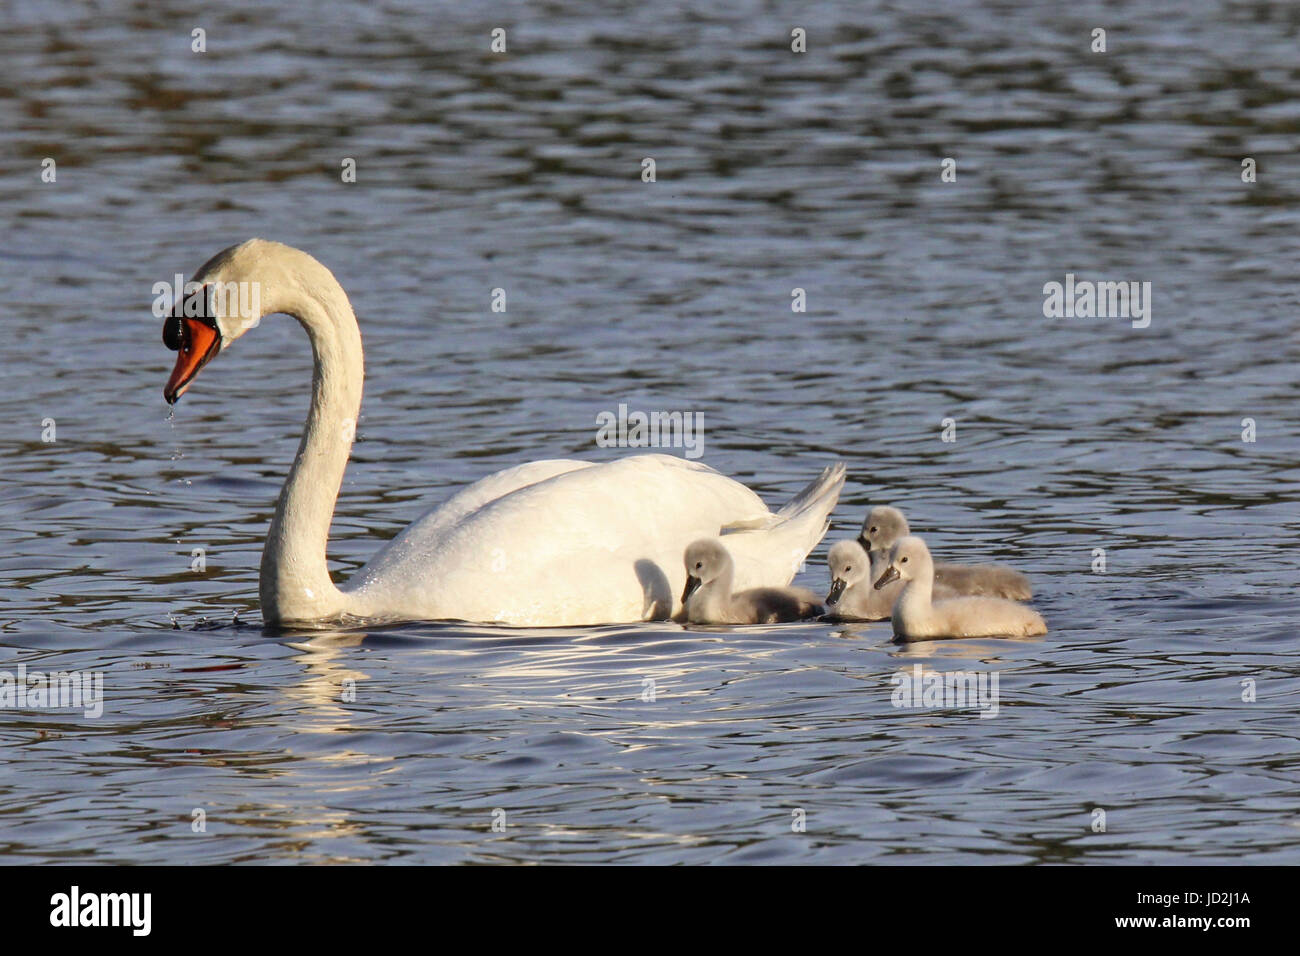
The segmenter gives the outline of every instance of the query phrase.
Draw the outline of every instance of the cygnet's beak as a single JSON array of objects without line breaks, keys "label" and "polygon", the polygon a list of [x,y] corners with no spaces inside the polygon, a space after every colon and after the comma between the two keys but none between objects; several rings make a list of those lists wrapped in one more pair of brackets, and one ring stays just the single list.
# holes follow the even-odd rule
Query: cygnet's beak
[{"label": "cygnet's beak", "polygon": [[825,602],[827,606],[834,606],[840,599],[847,586],[845,581],[841,578],[834,578]]},{"label": "cygnet's beak", "polygon": [[701,586],[702,582],[700,578],[692,575],[688,575],[681,599],[681,602],[684,606],[689,597]]},{"label": "cygnet's beak", "polygon": [[857,541],[864,551],[870,554],[872,550],[872,546],[865,532],[859,534]]},{"label": "cygnet's beak", "polygon": [[898,570],[891,564],[882,574],[874,585],[875,590],[883,589],[887,585],[900,578]]}]

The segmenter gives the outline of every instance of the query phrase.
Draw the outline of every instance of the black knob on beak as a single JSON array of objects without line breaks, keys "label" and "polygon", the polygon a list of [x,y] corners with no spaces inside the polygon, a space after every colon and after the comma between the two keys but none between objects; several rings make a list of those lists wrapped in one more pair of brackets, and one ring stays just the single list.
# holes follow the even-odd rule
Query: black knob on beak
[{"label": "black knob on beak", "polygon": [[169,315],[164,321],[163,334],[162,338],[165,345],[170,351],[179,351],[183,343],[182,318],[178,315]]}]

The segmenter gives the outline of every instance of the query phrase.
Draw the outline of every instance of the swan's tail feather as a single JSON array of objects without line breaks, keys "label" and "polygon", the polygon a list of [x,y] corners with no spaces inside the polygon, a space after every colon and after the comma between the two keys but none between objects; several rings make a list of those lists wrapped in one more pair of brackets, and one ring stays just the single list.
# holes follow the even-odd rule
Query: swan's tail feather
[{"label": "swan's tail feather", "polygon": [[826,468],[777,512],[768,526],[762,529],[739,531],[724,535],[723,542],[731,553],[736,565],[735,589],[765,586],[783,586],[789,584],[807,556],[819,543],[829,528],[829,517],[837,502],[845,480],[846,468],[841,461]]},{"label": "swan's tail feather", "polygon": [[818,477],[811,482],[777,512],[777,518],[790,520],[811,509],[819,509],[829,498],[829,505],[824,507],[824,514],[828,515],[834,507],[844,483],[846,474],[846,467],[843,462],[837,462],[823,469]]}]

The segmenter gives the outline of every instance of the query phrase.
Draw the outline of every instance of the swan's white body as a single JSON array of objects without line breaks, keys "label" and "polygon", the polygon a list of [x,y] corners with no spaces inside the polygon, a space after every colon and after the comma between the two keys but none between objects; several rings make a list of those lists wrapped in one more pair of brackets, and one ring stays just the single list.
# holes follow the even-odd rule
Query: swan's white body
[{"label": "swan's white body", "polygon": [[[215,256],[193,279],[205,288],[221,282],[258,282],[262,315],[283,312],[295,317],[309,334],[315,361],[311,407],[300,445],[269,530],[261,565],[259,597],[267,623],[306,623],[345,619],[458,620],[531,626],[576,625],[662,619],[677,611],[685,577],[680,555],[695,538],[725,533],[743,586],[784,585],[821,538],[843,482],[843,465],[830,467],[783,510],[773,515],[753,491],[703,465],[663,455],[635,456],[600,464],[563,460],[538,461],[502,471],[474,483],[410,525],[340,588],[332,580],[325,565],[328,532],[360,409],[364,365],[359,330],[347,297],[331,273],[308,254],[277,243],[253,239]],[[197,358],[187,346],[209,333],[190,323],[166,394],[170,402],[180,397],[202,364],[262,318],[222,313],[205,291],[217,343]]]},{"label": "swan's white body", "polygon": [[[686,579],[681,564],[682,542],[720,533],[728,526],[759,524],[763,530],[736,531],[727,540],[748,542],[745,580],[788,583],[798,566],[793,554],[807,538],[774,517],[750,489],[706,467],[668,456],[645,454],[605,464],[544,460],[504,471],[479,481],[416,521],[379,552],[342,590],[350,615],[373,617],[389,615],[426,619],[446,618],[534,625],[620,622],[669,617]],[[783,550],[779,541],[789,536],[792,547]]]}]

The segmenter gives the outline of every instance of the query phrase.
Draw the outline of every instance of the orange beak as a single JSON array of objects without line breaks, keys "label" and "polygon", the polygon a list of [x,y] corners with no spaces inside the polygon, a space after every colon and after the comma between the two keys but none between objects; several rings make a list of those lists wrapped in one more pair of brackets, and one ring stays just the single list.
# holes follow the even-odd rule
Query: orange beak
[{"label": "orange beak", "polygon": [[172,373],[164,388],[164,397],[169,404],[174,404],[185,391],[200,369],[220,351],[220,336],[215,326],[202,319],[190,317],[168,317],[164,332],[164,342],[178,353]]}]

